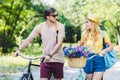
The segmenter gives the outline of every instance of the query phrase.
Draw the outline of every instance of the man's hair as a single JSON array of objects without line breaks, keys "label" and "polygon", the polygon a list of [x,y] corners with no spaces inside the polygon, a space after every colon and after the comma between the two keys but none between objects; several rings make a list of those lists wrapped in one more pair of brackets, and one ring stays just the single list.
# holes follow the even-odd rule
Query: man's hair
[{"label": "man's hair", "polygon": [[44,18],[47,19],[46,16],[48,16],[52,13],[55,13],[56,11],[53,7],[49,7],[45,9],[44,14]]}]

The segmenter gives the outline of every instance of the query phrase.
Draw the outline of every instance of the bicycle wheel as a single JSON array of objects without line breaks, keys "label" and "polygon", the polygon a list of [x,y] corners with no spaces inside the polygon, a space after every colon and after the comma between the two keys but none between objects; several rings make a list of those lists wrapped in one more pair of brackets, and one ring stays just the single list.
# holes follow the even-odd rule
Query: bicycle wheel
[{"label": "bicycle wheel", "polygon": [[32,75],[30,74],[23,74],[21,78],[19,79],[22,80],[34,80]]}]

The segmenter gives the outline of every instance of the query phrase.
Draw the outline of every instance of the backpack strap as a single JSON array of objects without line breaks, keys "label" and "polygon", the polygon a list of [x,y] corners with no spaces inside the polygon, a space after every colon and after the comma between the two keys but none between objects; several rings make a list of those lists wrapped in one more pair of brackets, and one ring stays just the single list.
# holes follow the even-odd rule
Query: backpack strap
[{"label": "backpack strap", "polygon": [[102,31],[102,35],[103,41],[103,47],[106,45],[105,40],[104,36],[105,38],[105,31]]},{"label": "backpack strap", "polygon": [[55,24],[57,36],[56,37],[56,43],[58,43],[58,34],[59,30],[58,26],[58,22],[55,23]]},{"label": "backpack strap", "polygon": [[39,36],[41,37],[41,28],[42,24],[38,25]]},{"label": "backpack strap", "polygon": [[58,26],[58,22],[55,23],[56,31],[60,30],[59,29]]},{"label": "backpack strap", "polygon": [[106,32],[102,31],[101,31],[103,39],[104,37],[104,33]]},{"label": "backpack strap", "polygon": [[[59,34],[58,22],[55,23],[55,24],[57,36],[56,37],[56,43],[58,43],[58,32]],[[39,35],[41,38],[41,28],[42,24],[40,24],[39,28],[38,32],[39,30]]]}]

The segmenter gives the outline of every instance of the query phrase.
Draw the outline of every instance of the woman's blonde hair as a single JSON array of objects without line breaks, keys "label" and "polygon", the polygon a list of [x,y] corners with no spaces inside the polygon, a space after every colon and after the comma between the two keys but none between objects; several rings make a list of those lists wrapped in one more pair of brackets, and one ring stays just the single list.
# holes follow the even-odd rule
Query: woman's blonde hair
[{"label": "woman's blonde hair", "polygon": [[92,26],[90,29],[84,29],[84,30],[82,34],[83,38],[82,36],[83,41],[82,39],[83,43],[83,44],[89,39],[91,39],[93,41],[98,41],[99,39],[99,35],[101,35],[100,29],[99,25],[92,21],[90,21]]}]

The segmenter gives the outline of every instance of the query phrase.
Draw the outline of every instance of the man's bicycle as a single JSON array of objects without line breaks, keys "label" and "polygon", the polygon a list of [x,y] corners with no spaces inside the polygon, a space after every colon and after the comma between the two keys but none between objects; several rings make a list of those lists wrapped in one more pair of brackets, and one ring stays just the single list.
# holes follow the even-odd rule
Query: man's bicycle
[{"label": "man's bicycle", "polygon": [[[44,58],[39,58],[41,57],[35,58],[29,58],[22,56],[24,55],[19,54],[19,56],[25,59],[29,60],[29,62],[27,68],[27,72],[23,74],[21,78],[19,79],[22,80],[34,80],[31,70],[31,66],[41,67],[39,66],[41,65],[31,63],[34,61],[32,60],[37,60],[44,61]],[[54,80],[54,77],[52,75],[51,79],[48,80]]]}]

